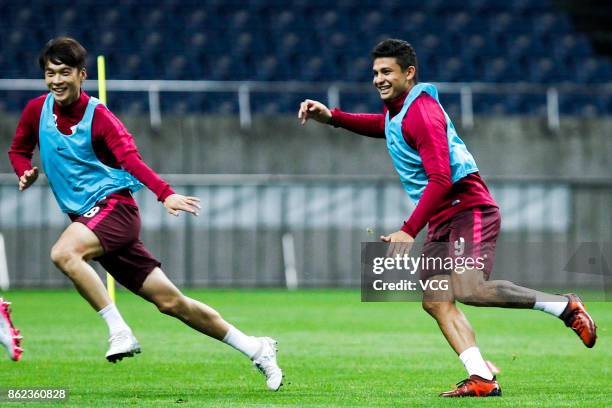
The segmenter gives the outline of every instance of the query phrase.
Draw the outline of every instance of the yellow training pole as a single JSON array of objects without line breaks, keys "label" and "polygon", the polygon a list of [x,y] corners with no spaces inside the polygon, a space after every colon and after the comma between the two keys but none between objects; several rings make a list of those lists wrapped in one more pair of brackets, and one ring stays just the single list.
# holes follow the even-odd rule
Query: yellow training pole
[{"label": "yellow training pole", "polygon": [[[106,105],[107,101],[106,90],[105,59],[103,55],[99,55],[97,58],[98,84],[98,98],[102,103]],[[106,275],[107,286],[107,290],[111,299],[114,304],[115,302],[115,281],[113,277],[108,273]]]}]

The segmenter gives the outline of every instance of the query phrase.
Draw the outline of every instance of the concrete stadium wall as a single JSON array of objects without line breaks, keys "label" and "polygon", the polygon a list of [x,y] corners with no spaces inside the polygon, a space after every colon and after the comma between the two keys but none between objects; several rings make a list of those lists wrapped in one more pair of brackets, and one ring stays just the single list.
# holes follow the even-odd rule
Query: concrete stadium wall
[{"label": "concrete stadium wall", "polygon": [[[152,168],[161,173],[213,173],[332,174],[359,174],[390,175],[393,170],[382,141],[358,136],[343,130],[312,123],[302,127],[294,117],[255,117],[251,130],[241,130],[237,117],[202,116],[164,117],[161,130],[151,131],[147,116],[137,117],[120,117],[135,136],[142,155]],[[483,175],[521,176],[526,175],[549,176],[586,176],[611,177],[612,137],[612,118],[563,118],[560,131],[550,131],[543,118],[493,117],[476,117],[474,129],[463,129],[459,126],[458,131],[475,157]],[[0,113],[0,146],[3,152],[7,151],[17,123],[18,117]],[[8,161],[4,158],[0,163],[0,172],[12,172]]]},{"label": "concrete stadium wall", "polygon": [[[284,286],[281,238],[288,230],[294,235],[300,286],[355,286],[359,284],[359,242],[374,239],[364,231],[373,226],[378,231],[390,231],[405,219],[408,204],[397,182],[385,182],[390,191],[380,195],[380,182],[373,186],[355,185],[348,190],[346,185],[292,185],[286,190],[267,183],[241,190],[240,182],[234,186],[194,186],[178,181],[177,190],[202,197],[204,211],[198,219],[169,217],[148,191],[139,192],[138,199],[143,219],[143,240],[162,261],[169,276],[180,286]],[[242,131],[236,117],[201,117],[165,118],[160,133],[150,131],[147,117],[127,117],[124,122],[136,137],[142,154],[149,165],[161,173],[363,174],[389,176],[393,171],[382,140],[361,137],[342,130],[314,124],[300,127],[294,117],[272,118],[256,117],[251,130]],[[609,241],[612,222],[612,191],[606,183],[593,186],[579,182],[561,183],[501,181],[491,177],[489,185],[504,214],[501,242],[511,242],[510,250],[499,251],[494,276],[528,284],[598,287],[602,276],[586,276],[562,271],[567,257],[541,255],[554,253],[557,249],[542,246],[560,242]],[[550,132],[541,120],[529,118],[477,118],[474,129],[459,129],[485,176],[536,176],[611,177],[610,158],[612,154],[612,119],[583,120],[565,119],[559,132]],[[66,218],[59,213],[50,192],[40,183],[21,195],[8,177],[0,187],[0,232],[4,234],[11,280],[17,287],[69,286],[69,282],[49,261],[49,250],[67,223]],[[18,118],[0,115],[0,143],[6,153]],[[284,210],[307,190],[312,194],[300,202],[304,219],[294,226]],[[12,172],[5,156],[0,162],[0,173]],[[348,196],[353,200],[350,211],[337,204],[346,202]],[[310,225],[306,219],[327,220],[325,225]],[[282,206],[277,199],[286,195],[289,201]],[[245,215],[249,223],[240,224]],[[283,222],[269,224],[274,218]],[[519,253],[523,262],[517,263]]]},{"label": "concrete stadium wall", "polygon": [[[250,177],[246,184],[241,176],[227,177],[220,183],[213,182],[192,184],[182,176],[167,176],[177,190],[201,198],[202,209],[199,217],[169,215],[152,194],[144,189],[136,193],[142,220],[142,240],[155,256],[162,261],[164,270],[179,286],[281,286],[285,284],[285,254],[293,254],[298,282],[301,287],[326,286],[355,286],[359,285],[360,242],[377,241],[377,234],[397,230],[412,208],[396,178],[319,178],[287,177],[275,179]],[[612,252],[610,233],[612,229],[612,182],[554,181],[517,181],[490,177],[489,186],[502,211],[502,230],[497,247],[494,277],[513,281],[530,287],[561,288],[571,287],[610,288],[608,276],[603,276],[603,259],[600,252],[587,254],[570,263],[582,243],[593,242],[608,245],[600,248],[609,257]],[[14,287],[44,287],[69,286],[69,281],[52,264],[49,258],[50,248],[70,221],[61,213],[47,184],[42,180],[23,193],[18,191],[11,177],[0,177],[0,232],[4,236],[10,279]],[[293,237],[295,244],[293,250],[282,248],[285,236]],[[424,240],[424,230],[417,241]]]}]

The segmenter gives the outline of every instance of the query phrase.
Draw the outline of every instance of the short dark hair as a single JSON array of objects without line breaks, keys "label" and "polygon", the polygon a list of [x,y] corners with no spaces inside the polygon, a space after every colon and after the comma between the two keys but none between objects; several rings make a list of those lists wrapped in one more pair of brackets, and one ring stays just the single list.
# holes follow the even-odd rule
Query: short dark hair
[{"label": "short dark hair", "polygon": [[[417,70],[417,58],[416,53],[411,44],[406,41],[398,39],[385,39],[375,46],[371,53],[372,59],[388,57],[394,57],[402,70],[405,71],[410,66],[414,66]],[[415,73],[415,83],[417,80],[417,76]]]},{"label": "short dark hair", "polygon": [[87,52],[83,46],[77,41],[70,37],[56,37],[58,38],[51,39],[40,52],[38,61],[41,69],[45,70],[47,63],[51,62],[58,65],[63,64],[76,68],[80,70],[85,67]]}]

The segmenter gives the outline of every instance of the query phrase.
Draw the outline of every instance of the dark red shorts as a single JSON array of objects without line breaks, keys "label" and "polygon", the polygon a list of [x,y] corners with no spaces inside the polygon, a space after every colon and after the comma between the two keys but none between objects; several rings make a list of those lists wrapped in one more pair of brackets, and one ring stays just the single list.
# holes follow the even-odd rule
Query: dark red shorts
[{"label": "dark red shorts", "polygon": [[133,292],[137,292],[150,272],[161,264],[146,248],[139,237],[141,222],[138,207],[124,203],[114,198],[100,200],[92,209],[80,216],[69,216],[73,222],[79,222],[87,226],[98,237],[104,250],[104,254],[96,259],[118,282]]},{"label": "dark red shorts", "polygon": [[[481,206],[472,208],[458,213],[451,218],[437,225],[430,229],[421,252],[428,261],[425,267],[421,268],[420,275],[421,279],[425,280],[437,274],[449,275],[454,270],[459,273],[468,269],[482,269],[485,280],[488,280],[492,271],[495,257],[496,240],[499,234],[501,223],[501,216],[497,207],[489,206]],[[431,260],[444,259],[444,263]]]}]

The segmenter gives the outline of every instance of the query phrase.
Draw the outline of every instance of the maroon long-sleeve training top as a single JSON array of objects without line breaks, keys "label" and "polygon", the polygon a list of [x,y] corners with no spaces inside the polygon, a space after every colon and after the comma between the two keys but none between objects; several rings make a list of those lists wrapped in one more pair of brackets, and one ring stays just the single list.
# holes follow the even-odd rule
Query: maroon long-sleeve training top
[{"label": "maroon long-sleeve training top", "polygon": [[[95,153],[99,160],[110,167],[123,168],[141,182],[153,192],[161,203],[174,192],[170,185],[161,178],[150,168],[143,161],[135,144],[133,136],[129,133],[123,124],[104,105],[100,104],[96,107],[92,123],[92,145]],[[24,109],[16,130],[8,155],[12,165],[18,177],[22,176],[25,171],[32,168],[32,158],[34,150],[39,142],[39,126],[41,113],[46,94],[30,100]],[[64,107],[54,104],[54,112],[59,131],[68,137],[73,133],[71,128],[75,126],[81,121],[90,98],[85,92],[81,92],[79,99],[68,106]],[[110,194],[121,201],[136,205],[132,197],[124,192]]]},{"label": "maroon long-sleeve training top", "polygon": [[[430,228],[449,219],[457,213],[476,206],[498,206],[490,194],[484,181],[478,173],[472,173],[453,184],[451,178],[450,160],[444,113],[436,100],[428,94],[423,93],[412,103],[402,121],[402,133],[407,144],[417,150],[422,159],[424,169],[428,177],[428,183],[417,206],[401,229],[414,238],[424,226],[429,223]],[[331,125],[344,128],[356,133],[375,138],[385,138],[385,116],[388,110],[391,117],[399,113],[408,94],[407,92],[401,96],[385,103],[383,114],[353,114],[344,112],[336,108],[332,110]]]}]

